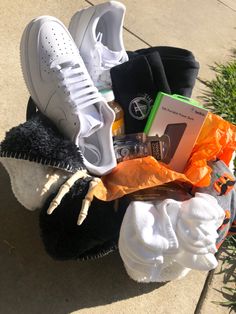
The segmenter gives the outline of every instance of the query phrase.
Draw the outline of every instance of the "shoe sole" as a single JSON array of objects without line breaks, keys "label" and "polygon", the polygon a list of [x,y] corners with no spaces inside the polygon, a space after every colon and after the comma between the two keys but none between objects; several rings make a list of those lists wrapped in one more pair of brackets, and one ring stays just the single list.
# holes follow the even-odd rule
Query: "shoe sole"
[{"label": "shoe sole", "polygon": [[[60,22],[57,18],[50,16],[44,15],[46,16],[41,16],[32,20],[26,27],[23,33],[20,44],[20,52],[21,68],[23,75],[24,80],[30,94],[32,98],[41,111],[45,111],[46,107],[42,104],[38,98],[36,91],[34,87],[33,80],[31,75],[29,59],[28,50],[29,40],[32,29],[39,20],[46,19],[56,22],[62,26],[64,28],[65,28],[64,24]],[[37,30],[39,29],[35,28],[34,32],[39,31]],[[41,24],[39,28],[42,26]]]},{"label": "shoe sole", "polygon": [[29,35],[32,27],[39,18],[36,18],[29,23],[25,29],[21,38],[20,47],[20,52],[21,68],[24,80],[30,94],[36,104],[40,104],[32,82],[31,75],[29,68],[30,68],[29,64],[28,47]]}]

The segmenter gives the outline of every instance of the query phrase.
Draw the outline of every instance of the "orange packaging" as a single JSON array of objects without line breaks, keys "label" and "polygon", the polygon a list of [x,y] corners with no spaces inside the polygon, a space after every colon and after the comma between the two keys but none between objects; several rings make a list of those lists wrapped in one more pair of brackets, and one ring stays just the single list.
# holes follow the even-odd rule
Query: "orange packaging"
[{"label": "orange packaging", "polygon": [[116,199],[136,191],[164,184],[176,180],[189,183],[196,186],[202,187],[210,185],[211,169],[206,163],[211,160],[221,159],[228,165],[236,148],[236,126],[226,121],[220,117],[212,113],[208,114],[192,152],[187,165],[183,173],[175,172],[163,163],[157,161],[151,156],[121,162],[117,166],[111,173],[103,177],[101,183],[96,186],[94,196],[101,200],[108,201]]}]

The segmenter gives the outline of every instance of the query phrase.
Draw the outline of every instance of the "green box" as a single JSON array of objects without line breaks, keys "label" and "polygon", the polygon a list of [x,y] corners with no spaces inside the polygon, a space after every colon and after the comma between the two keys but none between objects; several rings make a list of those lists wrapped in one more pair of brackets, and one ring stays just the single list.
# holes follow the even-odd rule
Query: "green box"
[{"label": "green box", "polygon": [[193,99],[177,95],[170,95],[160,92],[159,92],[153,106],[147,121],[144,131],[149,136],[159,135],[160,136],[165,135],[169,137],[170,144],[170,148],[166,157],[163,161],[167,164],[174,170],[179,172],[183,172],[204,122],[209,111],[202,107]]}]

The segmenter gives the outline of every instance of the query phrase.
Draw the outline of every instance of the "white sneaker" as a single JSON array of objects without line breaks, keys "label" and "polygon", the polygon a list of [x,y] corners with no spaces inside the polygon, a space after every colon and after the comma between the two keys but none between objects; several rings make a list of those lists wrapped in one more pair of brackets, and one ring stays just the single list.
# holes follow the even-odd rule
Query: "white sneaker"
[{"label": "white sneaker", "polygon": [[84,158],[84,163],[88,170],[93,174],[102,175],[112,170],[116,165],[116,161],[112,141],[112,136],[111,129],[114,118],[114,114],[102,96],[94,85],[89,75],[77,48],[69,32],[66,28],[58,19],[48,16],[42,16],[30,22],[27,26],[23,34],[21,41],[21,61],[22,69],[25,81],[31,96],[41,112],[53,121],[54,123],[62,133],[80,147]]},{"label": "white sneaker", "polygon": [[111,88],[111,83],[110,70],[111,68],[128,60],[128,56],[125,50],[123,42],[123,22],[126,8],[122,3],[115,1],[110,1],[105,3],[90,7],[77,12],[72,18],[69,26],[69,30],[78,48],[90,75],[95,85],[99,90]]}]

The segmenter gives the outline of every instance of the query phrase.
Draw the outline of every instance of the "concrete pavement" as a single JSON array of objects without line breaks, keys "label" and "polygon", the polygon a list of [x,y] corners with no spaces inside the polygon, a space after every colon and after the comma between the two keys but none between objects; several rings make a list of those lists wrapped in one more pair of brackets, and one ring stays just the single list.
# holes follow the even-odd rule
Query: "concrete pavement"
[{"label": "concrete pavement", "polygon": [[[195,311],[207,274],[193,271],[182,280],[163,284],[139,284],[131,280],[126,273],[118,253],[111,254],[99,260],[84,262],[60,262],[52,260],[45,252],[40,237],[38,222],[38,212],[30,212],[23,208],[13,196],[7,173],[0,164],[0,219],[1,223],[0,236],[0,314],[63,314],[68,313],[101,314],[106,313],[113,314],[140,314],[144,313],[177,314],[191,314]],[[201,67],[199,77],[203,79],[210,79],[215,75],[208,67],[216,62],[224,62],[230,59],[231,49],[235,47],[235,35],[236,9],[234,0],[217,1],[213,0],[178,0],[148,0],[144,1],[134,0],[122,0],[127,8],[124,36],[126,50],[133,50],[158,45],[166,45],[186,48],[193,52]],[[31,19],[40,15],[52,15],[58,17],[67,25],[74,12],[89,5],[104,2],[99,0],[83,1],[42,0],[37,2],[28,0],[4,1],[0,3],[1,14],[0,25],[1,29],[0,38],[0,65],[1,77],[0,84],[2,96],[0,102],[0,141],[4,138],[5,132],[25,120],[25,112],[28,95],[21,73],[19,55],[19,43],[24,27]],[[227,309],[216,306],[218,312],[205,304],[203,314],[228,313]],[[198,81],[192,95],[196,98],[202,94],[203,86]]]}]

